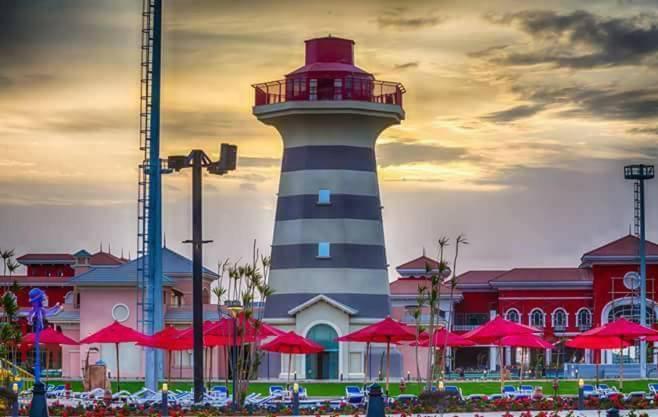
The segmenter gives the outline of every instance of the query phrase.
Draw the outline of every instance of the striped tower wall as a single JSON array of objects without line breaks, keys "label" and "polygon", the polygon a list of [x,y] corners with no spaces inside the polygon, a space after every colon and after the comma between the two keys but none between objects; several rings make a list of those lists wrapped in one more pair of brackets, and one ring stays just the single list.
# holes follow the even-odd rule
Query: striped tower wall
[{"label": "striped tower wall", "polygon": [[[274,293],[268,300],[265,310],[265,319],[290,318],[289,310],[320,294],[325,295],[357,311],[356,318],[382,318],[390,313],[389,289],[380,197],[377,176],[374,146],[379,133],[388,126],[399,122],[402,115],[398,106],[354,102],[346,108],[325,108],[321,102],[285,103],[294,109],[269,112],[278,105],[259,106],[270,108],[259,115],[258,106],[254,111],[261,121],[275,126],[283,137],[284,148],[273,241],[270,280]],[[317,257],[319,242],[330,242],[330,258]],[[319,189],[328,189],[331,193],[331,202],[327,205],[318,204]],[[325,103],[334,107],[337,103]]]}]

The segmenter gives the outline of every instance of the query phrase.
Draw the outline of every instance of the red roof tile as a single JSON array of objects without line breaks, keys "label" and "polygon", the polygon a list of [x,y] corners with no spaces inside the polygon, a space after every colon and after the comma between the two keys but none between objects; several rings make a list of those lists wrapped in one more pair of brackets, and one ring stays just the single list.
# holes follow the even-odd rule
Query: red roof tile
[{"label": "red roof tile", "polygon": [[488,284],[490,281],[507,272],[506,270],[476,270],[474,271],[468,271],[462,274],[457,277],[458,286],[461,285],[479,285]]},{"label": "red roof tile", "polygon": [[89,265],[93,267],[94,266],[103,266],[120,265],[126,263],[127,261],[120,258],[109,253],[102,252],[98,252],[94,254],[89,258]]},{"label": "red roof tile", "polygon": [[515,268],[498,276],[492,280],[493,283],[508,282],[563,282],[567,281],[576,282],[587,282],[592,280],[591,270],[583,268]]},{"label": "red roof tile", "polygon": [[396,267],[397,270],[421,270],[425,271],[428,267],[433,270],[437,269],[439,265],[438,261],[432,259],[424,255]]},{"label": "red roof tile", "polygon": [[26,254],[17,258],[18,263],[27,263],[25,262],[33,263],[41,261],[45,263],[49,261],[58,262],[66,262],[75,263],[75,257],[69,254],[45,253],[32,253]]},{"label": "red roof tile", "polygon": [[[598,248],[592,250],[584,254],[582,258],[589,257],[636,257],[639,253],[639,238],[633,235],[626,235],[626,236],[606,244]],[[646,241],[646,250],[648,256],[658,256],[658,245],[650,241]]]},{"label": "red roof tile", "polygon": [[15,281],[20,285],[34,285],[38,284],[43,286],[47,286],[51,284],[55,286],[60,286],[66,283],[74,277],[60,277],[36,276],[14,275],[11,276],[7,275],[0,275],[0,283],[6,284],[8,283],[12,283]]},{"label": "red roof tile", "polygon": [[[428,288],[431,286],[431,278],[400,278],[390,284],[390,291],[391,295],[406,295],[411,294],[416,295],[418,292],[418,288],[424,286]],[[450,291],[450,287],[442,284],[441,293],[447,293]],[[461,294],[457,289],[454,294]]]}]

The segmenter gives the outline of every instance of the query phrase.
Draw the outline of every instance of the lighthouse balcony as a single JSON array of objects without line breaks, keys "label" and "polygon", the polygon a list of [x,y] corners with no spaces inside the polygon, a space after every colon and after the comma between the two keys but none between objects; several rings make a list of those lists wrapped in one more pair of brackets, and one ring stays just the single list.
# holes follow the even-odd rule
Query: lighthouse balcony
[{"label": "lighthouse balcony", "polygon": [[297,101],[355,101],[402,106],[402,97],[406,90],[401,83],[376,80],[366,77],[345,76],[337,78],[320,78],[298,77],[262,83],[253,85],[255,92],[255,106]]}]

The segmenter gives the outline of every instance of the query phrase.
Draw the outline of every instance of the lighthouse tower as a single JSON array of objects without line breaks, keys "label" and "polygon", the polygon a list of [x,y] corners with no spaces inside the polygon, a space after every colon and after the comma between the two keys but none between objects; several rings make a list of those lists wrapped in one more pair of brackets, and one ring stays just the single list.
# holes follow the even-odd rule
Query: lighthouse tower
[{"label": "lighthouse tower", "polygon": [[[265,320],[296,332],[325,345],[325,353],[298,358],[290,371],[303,378],[318,379],[355,379],[364,377],[363,346],[336,343],[335,338],[383,318],[390,313],[389,287],[379,188],[376,169],[375,143],[381,131],[404,120],[402,96],[405,91],[401,84],[376,80],[373,75],[354,65],[354,41],[333,37],[307,40],[305,65],[287,75],[284,80],[256,84],[254,114],[260,121],[277,129],[283,140],[284,147],[271,256],[270,284],[275,293],[265,303]],[[285,355],[276,368],[269,376],[287,377],[288,363]],[[373,368],[374,377],[379,367]]]}]

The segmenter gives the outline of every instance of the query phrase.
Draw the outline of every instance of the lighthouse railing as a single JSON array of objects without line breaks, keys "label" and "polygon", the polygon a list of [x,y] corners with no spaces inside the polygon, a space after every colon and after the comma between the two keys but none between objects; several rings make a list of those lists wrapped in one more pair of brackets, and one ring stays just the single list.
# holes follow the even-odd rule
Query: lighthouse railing
[{"label": "lighthouse railing", "polygon": [[406,91],[401,83],[376,80],[366,78],[347,76],[349,77],[324,79],[301,77],[272,81],[253,85],[255,93],[255,106],[281,103],[291,101],[319,101],[323,100],[340,101],[350,100],[355,101],[361,101],[402,106],[402,96]]}]

